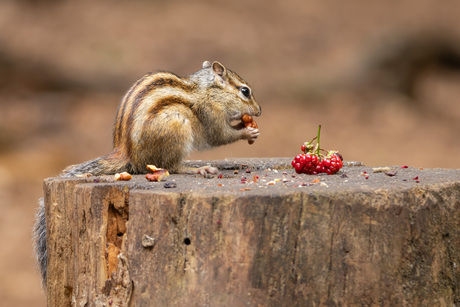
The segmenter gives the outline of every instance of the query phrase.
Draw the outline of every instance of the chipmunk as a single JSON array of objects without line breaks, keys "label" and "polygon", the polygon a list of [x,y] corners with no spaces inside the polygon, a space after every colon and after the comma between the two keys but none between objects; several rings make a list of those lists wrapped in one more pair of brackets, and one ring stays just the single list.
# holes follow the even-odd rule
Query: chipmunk
[{"label": "chipmunk", "polygon": [[[146,165],[153,164],[174,173],[216,173],[218,169],[208,166],[197,168],[186,168],[181,165],[184,158],[194,149],[203,150],[230,143],[243,139],[255,141],[260,134],[258,129],[245,126],[241,119],[242,115],[260,116],[261,108],[256,102],[251,89],[247,83],[235,73],[225,68],[221,63],[205,61],[200,70],[193,74],[182,78],[170,72],[147,73],[131,87],[122,100],[117,112],[113,136],[113,151],[107,155],[76,165],[68,166],[60,176],[66,177],[89,173],[95,176],[127,172],[134,174],[147,173]],[[41,197],[34,227],[34,245],[43,285],[46,286],[47,269],[46,222],[44,201]]]}]

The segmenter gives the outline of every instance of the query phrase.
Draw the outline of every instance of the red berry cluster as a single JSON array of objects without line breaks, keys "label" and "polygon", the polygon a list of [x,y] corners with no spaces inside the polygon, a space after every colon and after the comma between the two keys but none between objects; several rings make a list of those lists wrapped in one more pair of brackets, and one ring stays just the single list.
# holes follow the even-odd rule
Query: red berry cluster
[{"label": "red berry cluster", "polygon": [[[330,175],[337,173],[343,166],[342,157],[339,153],[335,151],[331,151],[327,152],[326,156],[320,154],[319,141],[319,135],[321,126],[319,126],[318,132],[318,136],[311,141],[301,146],[302,154],[297,155],[291,163],[297,173],[302,174],[300,173],[313,174],[326,173]],[[316,146],[311,145],[316,139],[318,140]]]},{"label": "red berry cluster", "polygon": [[341,159],[339,154],[330,152],[332,153],[324,158],[320,158],[315,154],[310,153],[302,154],[297,155],[291,163],[297,173],[301,173],[312,174],[326,173],[330,175],[337,173],[343,166],[343,163]]}]

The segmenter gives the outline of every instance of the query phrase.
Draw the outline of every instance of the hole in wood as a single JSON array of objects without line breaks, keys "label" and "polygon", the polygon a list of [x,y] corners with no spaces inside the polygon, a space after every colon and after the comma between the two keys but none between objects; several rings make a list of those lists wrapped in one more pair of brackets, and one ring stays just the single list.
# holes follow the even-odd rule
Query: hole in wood
[{"label": "hole in wood", "polygon": [[184,240],[184,244],[189,245],[191,244],[191,242],[190,238],[185,238]]}]

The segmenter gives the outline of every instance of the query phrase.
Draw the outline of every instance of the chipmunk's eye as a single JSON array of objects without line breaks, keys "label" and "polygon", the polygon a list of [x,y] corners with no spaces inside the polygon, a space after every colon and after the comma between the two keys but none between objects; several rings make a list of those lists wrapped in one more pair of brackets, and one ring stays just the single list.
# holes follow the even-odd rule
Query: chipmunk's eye
[{"label": "chipmunk's eye", "polygon": [[243,95],[248,98],[250,97],[251,93],[249,88],[244,86],[240,88],[240,90]]}]

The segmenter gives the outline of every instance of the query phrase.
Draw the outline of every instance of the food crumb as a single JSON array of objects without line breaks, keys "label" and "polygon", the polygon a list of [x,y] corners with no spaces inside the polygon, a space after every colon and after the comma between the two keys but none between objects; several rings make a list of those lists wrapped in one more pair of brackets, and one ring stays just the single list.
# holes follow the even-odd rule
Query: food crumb
[{"label": "food crumb", "polygon": [[397,173],[397,171],[395,170],[393,171],[389,171],[385,172],[385,176],[386,175],[391,177],[396,175]]},{"label": "food crumb", "polygon": [[177,186],[178,185],[174,182],[167,182],[165,183],[164,184],[164,188],[176,188]]},{"label": "food crumb", "polygon": [[391,171],[391,168],[389,167],[374,167],[376,168],[372,168],[372,169],[374,173],[387,172]]},{"label": "food crumb", "polygon": [[118,181],[128,181],[132,179],[132,175],[127,172],[121,172],[123,173],[119,173],[115,174],[114,179]]}]

